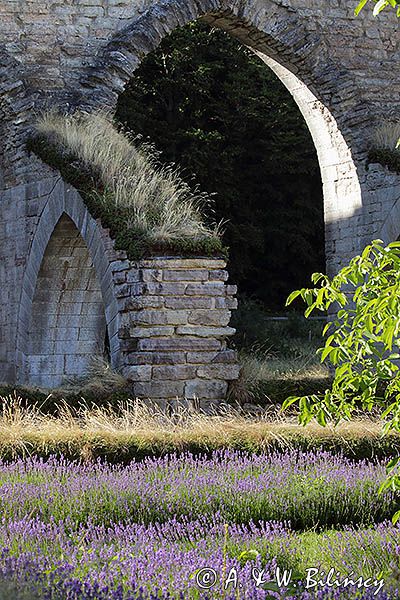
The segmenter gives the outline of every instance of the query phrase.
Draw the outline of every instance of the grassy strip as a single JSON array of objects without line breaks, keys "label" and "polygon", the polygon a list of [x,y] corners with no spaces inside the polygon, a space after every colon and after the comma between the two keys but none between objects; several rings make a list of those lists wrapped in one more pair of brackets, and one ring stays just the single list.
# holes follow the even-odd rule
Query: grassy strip
[{"label": "grassy strip", "polygon": [[11,459],[33,455],[46,458],[51,455],[64,456],[70,459],[93,460],[101,458],[113,463],[121,463],[176,452],[208,453],[221,448],[239,449],[257,453],[269,450],[295,449],[302,451],[321,449],[343,454],[354,459],[388,457],[400,452],[400,435],[394,434],[381,438],[381,423],[365,419],[341,424],[335,430],[332,426],[324,428],[313,422],[304,428],[298,425],[295,418],[278,420],[267,416],[255,417],[244,416],[233,410],[228,410],[225,415],[211,416],[180,411],[168,416],[151,407],[136,403],[128,402],[117,411],[110,407],[82,408],[75,410],[63,405],[55,415],[43,414],[35,405],[27,408],[14,398],[5,398],[0,413],[0,459]]},{"label": "grassy strip", "polygon": [[28,141],[28,149],[52,167],[59,170],[64,180],[74,186],[80,193],[92,217],[100,219],[104,227],[109,229],[117,250],[126,250],[129,259],[134,260],[156,254],[226,256],[227,252],[223,245],[217,229],[210,228],[203,222],[199,202],[209,200],[203,195],[191,190],[171,168],[159,166],[153,157],[144,149],[136,149],[127,136],[117,131],[110,120],[100,115],[80,115],[69,117],[46,115],[41,122],[42,130]]}]

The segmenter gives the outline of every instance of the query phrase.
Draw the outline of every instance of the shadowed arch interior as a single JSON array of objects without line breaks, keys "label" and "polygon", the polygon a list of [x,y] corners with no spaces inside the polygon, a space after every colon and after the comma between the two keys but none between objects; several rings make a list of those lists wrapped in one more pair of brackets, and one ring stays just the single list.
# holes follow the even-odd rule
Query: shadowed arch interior
[{"label": "shadowed arch interior", "polygon": [[96,67],[85,71],[80,82],[80,93],[74,92],[69,104],[75,109],[88,110],[104,109],[114,112],[120,95],[145,55],[157,48],[161,41],[175,29],[199,18],[212,27],[224,30],[253,51],[271,68],[293,96],[299,107],[312,134],[318,155],[324,191],[325,241],[327,268],[330,273],[336,272],[343,260],[360,250],[360,239],[348,234],[356,225],[362,211],[363,202],[357,166],[366,159],[366,148],[354,141],[354,132],[365,127],[367,106],[361,102],[352,73],[333,60],[328,46],[315,30],[310,29],[308,20],[283,6],[271,3],[270,10],[259,10],[258,0],[243,3],[232,0],[181,0],[161,0],[116,33],[98,53]]},{"label": "shadowed arch interior", "polygon": [[105,351],[106,327],[105,311],[99,282],[86,244],[72,220],[65,213],[57,223],[46,249],[37,280],[28,332],[27,355],[28,376],[31,383],[41,387],[50,388],[60,386],[65,379],[84,376],[93,356],[103,355]]}]

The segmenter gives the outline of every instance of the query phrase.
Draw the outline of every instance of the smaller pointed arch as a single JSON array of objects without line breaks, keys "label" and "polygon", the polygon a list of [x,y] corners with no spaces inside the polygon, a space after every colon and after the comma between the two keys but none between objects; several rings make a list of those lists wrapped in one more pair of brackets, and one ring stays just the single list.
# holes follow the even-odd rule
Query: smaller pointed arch
[{"label": "smaller pointed arch", "polygon": [[99,281],[86,244],[72,220],[64,213],[56,225],[46,249],[38,275],[28,330],[27,359],[27,376],[31,384],[47,388],[58,388],[66,380],[84,376],[88,371],[94,356],[105,356],[106,325],[105,310]]},{"label": "smaller pointed arch", "polygon": [[94,356],[103,356],[109,359],[113,367],[117,367],[119,362],[118,327],[118,308],[114,295],[110,263],[103,237],[104,232],[89,214],[78,193],[59,181],[49,198],[40,219],[37,231],[33,240],[25,272],[19,313],[17,339],[17,381],[48,389],[60,387],[64,381],[85,376]]}]

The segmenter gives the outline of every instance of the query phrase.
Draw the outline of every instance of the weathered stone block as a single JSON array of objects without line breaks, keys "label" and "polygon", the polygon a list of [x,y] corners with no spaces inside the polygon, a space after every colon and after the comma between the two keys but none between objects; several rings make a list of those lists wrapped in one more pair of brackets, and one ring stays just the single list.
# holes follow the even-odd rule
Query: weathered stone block
[{"label": "weathered stone block", "polygon": [[163,308],[164,304],[164,298],[161,296],[138,296],[136,297],[131,297],[125,298],[118,300],[118,304],[119,310],[123,312],[127,311],[131,311],[140,310],[146,308]]},{"label": "weathered stone block", "polygon": [[186,336],[184,337],[158,338],[141,339],[138,343],[138,350],[143,351],[167,352],[184,351],[184,350],[191,351],[206,351],[221,350],[221,341],[214,339],[203,339]]},{"label": "weathered stone block", "polygon": [[212,281],[222,281],[224,282],[228,280],[229,274],[226,270],[210,270],[209,273],[209,280]]},{"label": "weathered stone block", "polygon": [[216,298],[215,299],[215,308],[218,309],[227,309],[232,310],[237,309],[238,303],[237,299],[236,298],[226,297],[218,297]]},{"label": "weathered stone block", "polygon": [[186,356],[187,363],[192,364],[207,364],[212,362],[221,352],[188,352]]},{"label": "weathered stone block", "polygon": [[174,327],[170,326],[160,326],[158,327],[151,326],[147,327],[129,327],[129,335],[136,338],[141,338],[164,337],[171,337],[174,333]]},{"label": "weathered stone block", "polygon": [[209,327],[193,325],[189,325],[185,326],[178,326],[176,329],[176,333],[180,335],[186,335],[202,337],[207,338],[211,338],[213,337],[218,338],[222,338],[233,335],[237,331],[233,328],[229,327]]},{"label": "weathered stone block", "polygon": [[208,399],[218,399],[223,398],[226,396],[228,384],[223,381],[218,381],[199,379],[194,379],[185,383],[185,397],[189,398]]},{"label": "weathered stone block", "polygon": [[127,354],[127,359],[131,364],[135,364],[142,365],[140,364],[155,365],[169,365],[182,364],[186,362],[186,356],[184,352],[135,352]]},{"label": "weathered stone block", "polygon": [[183,296],[178,298],[168,297],[165,298],[165,307],[173,309],[211,309],[213,305],[213,299],[210,297],[193,297]]},{"label": "weathered stone block", "polygon": [[177,283],[149,283],[143,284],[142,293],[149,295],[172,296],[179,296],[185,294],[186,287],[186,283],[175,282]]},{"label": "weathered stone block", "polygon": [[153,379],[158,380],[184,380],[191,379],[196,376],[196,367],[188,365],[175,365],[173,366],[154,366],[152,370],[152,375]]},{"label": "weathered stone block", "polygon": [[211,362],[214,363],[237,363],[238,361],[238,356],[236,351],[228,349],[217,353]]},{"label": "weathered stone block", "polygon": [[140,277],[143,282],[161,282],[163,279],[163,270],[159,269],[140,269],[139,274],[140,272]]},{"label": "weathered stone block", "polygon": [[240,365],[226,364],[222,363],[220,364],[215,364],[203,366],[197,369],[197,376],[201,378],[214,379],[221,379],[229,381],[234,380],[238,378],[240,373]]},{"label": "weathered stone block", "polygon": [[147,365],[136,365],[134,366],[127,366],[122,369],[122,375],[129,381],[150,381],[152,373],[151,366]]},{"label": "weathered stone block", "polygon": [[152,398],[171,398],[182,397],[184,394],[184,387],[185,385],[183,381],[152,381],[148,382],[135,382],[132,388],[134,395],[138,397]]},{"label": "weathered stone block", "polygon": [[227,296],[233,296],[237,294],[237,286],[235,285],[226,285],[225,288],[225,292]]},{"label": "weathered stone block", "polygon": [[186,288],[186,294],[189,296],[222,296],[226,294],[226,287],[223,282],[205,282],[202,284],[188,284]]},{"label": "weathered stone block", "polygon": [[208,271],[204,270],[184,269],[178,270],[165,270],[164,273],[164,277],[163,277],[165,281],[184,281],[189,282],[200,281],[204,281],[208,280]]},{"label": "weathered stone block", "polygon": [[166,325],[178,325],[187,323],[189,314],[188,311],[176,310],[175,311],[169,310],[142,310],[134,313],[130,313],[129,317],[131,321],[137,324]]},{"label": "weathered stone block", "polygon": [[188,322],[191,324],[203,325],[218,326],[224,327],[228,325],[231,317],[231,312],[228,310],[205,310],[199,309],[194,311],[191,311],[188,318]]}]

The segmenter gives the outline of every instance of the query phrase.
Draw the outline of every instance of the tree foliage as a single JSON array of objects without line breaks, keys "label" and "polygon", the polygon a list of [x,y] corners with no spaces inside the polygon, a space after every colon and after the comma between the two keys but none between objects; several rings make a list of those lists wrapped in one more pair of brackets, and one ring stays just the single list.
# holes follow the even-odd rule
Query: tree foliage
[{"label": "tree foliage", "polygon": [[[384,10],[388,8],[392,8],[396,11],[397,17],[400,17],[400,3],[396,0],[373,0],[374,4],[373,11],[373,15],[377,16]],[[360,12],[370,1],[372,0],[361,0],[357,6],[355,10],[356,17]]]},{"label": "tree foliage", "polygon": [[[321,361],[332,365],[335,369],[332,387],[319,394],[288,398],[283,405],[284,409],[298,401],[300,409],[300,422],[306,425],[313,417],[323,426],[330,420],[338,423],[342,418],[350,419],[359,408],[365,411],[380,410],[381,419],[385,419],[383,432],[400,431],[400,242],[394,242],[385,247],[379,239],[369,245],[333,278],[316,272],[312,277],[315,288],[304,288],[291,293],[287,301],[288,305],[300,296],[307,303],[306,316],[314,312],[335,310],[336,314],[333,320],[327,324],[324,331],[325,345],[320,349]],[[386,487],[400,488],[399,458],[388,465],[390,476],[382,489]]]},{"label": "tree foliage", "polygon": [[230,249],[230,274],[240,290],[256,296],[271,308],[281,308],[292,287],[304,285],[313,271],[323,269],[324,257],[322,185],[314,145],[301,113],[286,88],[260,59],[223,31],[196,22],[176,31],[163,40],[159,48],[144,59],[119,102],[117,117],[128,129],[150,141],[161,151],[160,160],[178,164],[188,182],[199,184],[204,191],[215,193],[214,219],[226,221],[224,242]]}]

